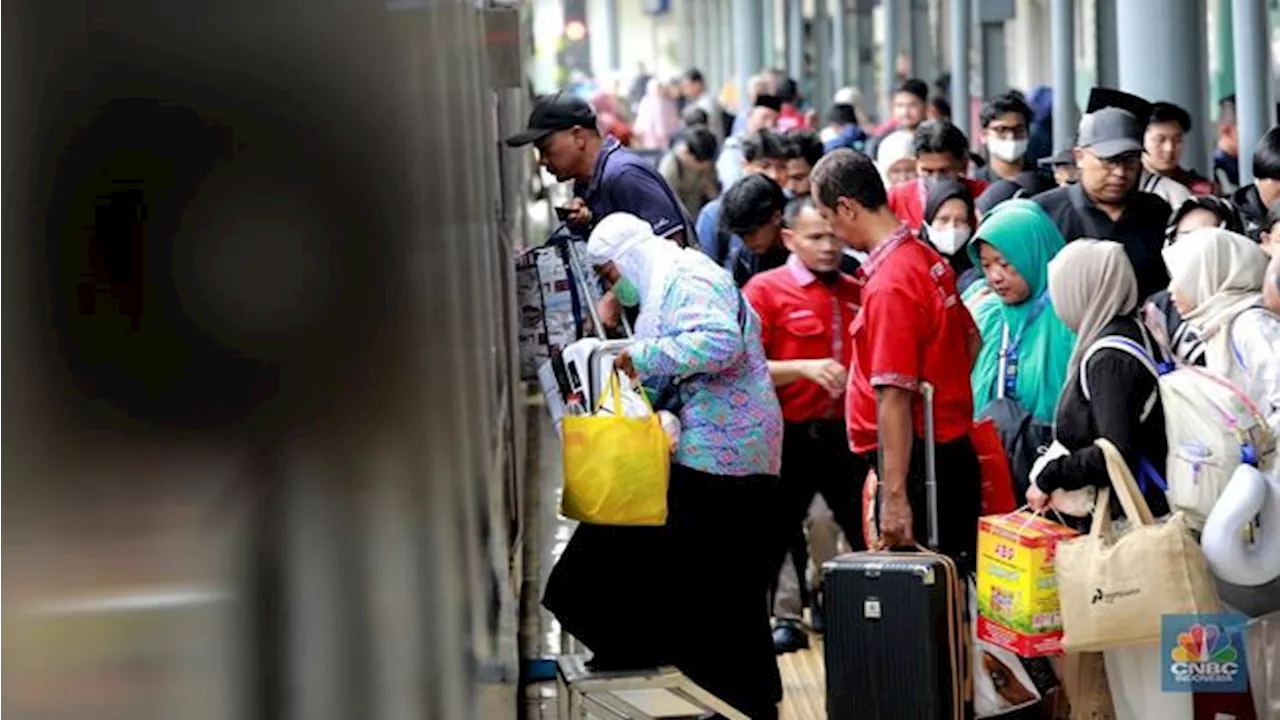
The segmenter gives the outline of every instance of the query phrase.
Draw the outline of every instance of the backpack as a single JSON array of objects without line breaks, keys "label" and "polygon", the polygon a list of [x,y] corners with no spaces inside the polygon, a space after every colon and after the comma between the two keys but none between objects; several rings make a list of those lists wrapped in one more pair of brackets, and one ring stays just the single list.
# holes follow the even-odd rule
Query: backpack
[{"label": "backpack", "polygon": [[[991,419],[1003,446],[1014,482],[1015,497],[1024,497],[1028,488],[1030,472],[1040,454],[1053,442],[1053,429],[1051,424],[1038,421],[1016,398],[1016,381],[1019,363],[1017,343],[1011,343],[1009,326],[1004,325],[993,399],[979,412],[979,419]],[[1030,326],[1047,306],[1047,297],[1041,297],[1025,321],[1024,327]]]},{"label": "backpack", "polygon": [[[1098,350],[1108,348],[1124,352],[1137,359],[1157,378],[1157,389],[1146,403],[1141,419],[1145,420],[1154,407],[1157,397],[1163,401],[1168,449],[1164,487],[1172,510],[1183,512],[1189,525],[1199,531],[1238,467],[1244,463],[1269,473],[1275,461],[1275,441],[1263,415],[1246,393],[1223,376],[1201,367],[1159,368],[1150,349],[1122,336],[1106,336],[1094,341],[1081,361],[1080,378],[1084,398],[1090,399],[1086,370],[1089,361]],[[1144,461],[1144,472],[1154,475],[1154,470]]]}]

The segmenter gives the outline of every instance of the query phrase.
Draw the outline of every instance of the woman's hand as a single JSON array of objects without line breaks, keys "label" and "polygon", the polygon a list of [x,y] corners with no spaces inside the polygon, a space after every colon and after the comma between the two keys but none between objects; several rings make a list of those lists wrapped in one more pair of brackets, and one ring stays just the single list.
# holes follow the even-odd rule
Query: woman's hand
[{"label": "woman's hand", "polygon": [[638,379],[632,358],[628,349],[623,349],[614,359],[614,368],[625,373],[634,380]]},{"label": "woman's hand", "polygon": [[1049,506],[1050,496],[1042,491],[1035,484],[1031,484],[1028,488],[1026,495],[1027,502],[1035,512],[1042,512]]}]

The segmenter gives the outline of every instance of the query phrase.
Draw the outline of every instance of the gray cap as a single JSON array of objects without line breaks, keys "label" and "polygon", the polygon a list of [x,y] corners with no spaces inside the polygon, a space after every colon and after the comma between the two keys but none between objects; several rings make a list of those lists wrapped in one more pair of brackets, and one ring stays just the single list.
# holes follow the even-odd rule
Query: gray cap
[{"label": "gray cap", "polygon": [[1082,116],[1078,128],[1076,147],[1087,148],[1100,158],[1107,159],[1127,153],[1142,151],[1142,128],[1135,116],[1128,111],[1113,107],[1106,107]]}]

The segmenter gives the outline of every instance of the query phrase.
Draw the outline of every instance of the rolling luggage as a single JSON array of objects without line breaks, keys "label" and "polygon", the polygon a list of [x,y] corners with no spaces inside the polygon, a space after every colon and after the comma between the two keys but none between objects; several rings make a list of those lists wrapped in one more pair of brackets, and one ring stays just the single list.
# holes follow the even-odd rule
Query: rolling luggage
[{"label": "rolling luggage", "polygon": [[[834,720],[951,720],[971,716],[970,695],[969,652],[964,583],[952,559],[922,548],[917,551],[868,551],[841,556],[824,565],[825,653],[828,716]],[[938,547],[938,527],[933,404],[933,387],[925,383],[922,387],[925,422],[925,457],[929,548]]]}]

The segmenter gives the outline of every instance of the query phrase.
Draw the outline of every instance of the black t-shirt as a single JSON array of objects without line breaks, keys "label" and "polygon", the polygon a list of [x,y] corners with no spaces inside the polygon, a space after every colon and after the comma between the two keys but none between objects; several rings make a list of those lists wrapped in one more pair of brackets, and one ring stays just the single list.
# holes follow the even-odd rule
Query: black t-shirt
[{"label": "black t-shirt", "polygon": [[731,253],[728,266],[735,281],[739,288],[743,287],[754,275],[780,267],[785,263],[790,253],[780,244],[761,255],[756,255],[743,246],[736,247]]},{"label": "black t-shirt", "polygon": [[[1125,459],[1135,478],[1140,477],[1140,461],[1145,458],[1163,478],[1166,472],[1167,443],[1163,405],[1159,397],[1156,378],[1140,360],[1121,350],[1106,348],[1097,351],[1086,367],[1091,399],[1085,399],[1079,374],[1067,379],[1056,417],[1055,438],[1072,453],[1048,465],[1035,482],[1046,494],[1057,488],[1072,490],[1086,486],[1109,487],[1110,481],[1103,452],[1092,443],[1103,436],[1111,441]],[[1098,337],[1121,336],[1159,352],[1146,331],[1132,315],[1114,318],[1102,331]],[[1167,501],[1160,489],[1152,487],[1144,495],[1153,514],[1158,517],[1169,511]],[[1140,419],[1153,392],[1157,400],[1145,420]],[[1113,514],[1119,505],[1112,502]]]},{"label": "black t-shirt", "polygon": [[1134,268],[1138,283],[1140,300],[1168,286],[1169,277],[1161,255],[1166,229],[1172,210],[1164,200],[1150,193],[1134,192],[1120,219],[1114,221],[1091,201],[1078,183],[1036,195],[1033,199],[1053,220],[1067,242],[1082,238],[1116,241],[1122,244]]}]

